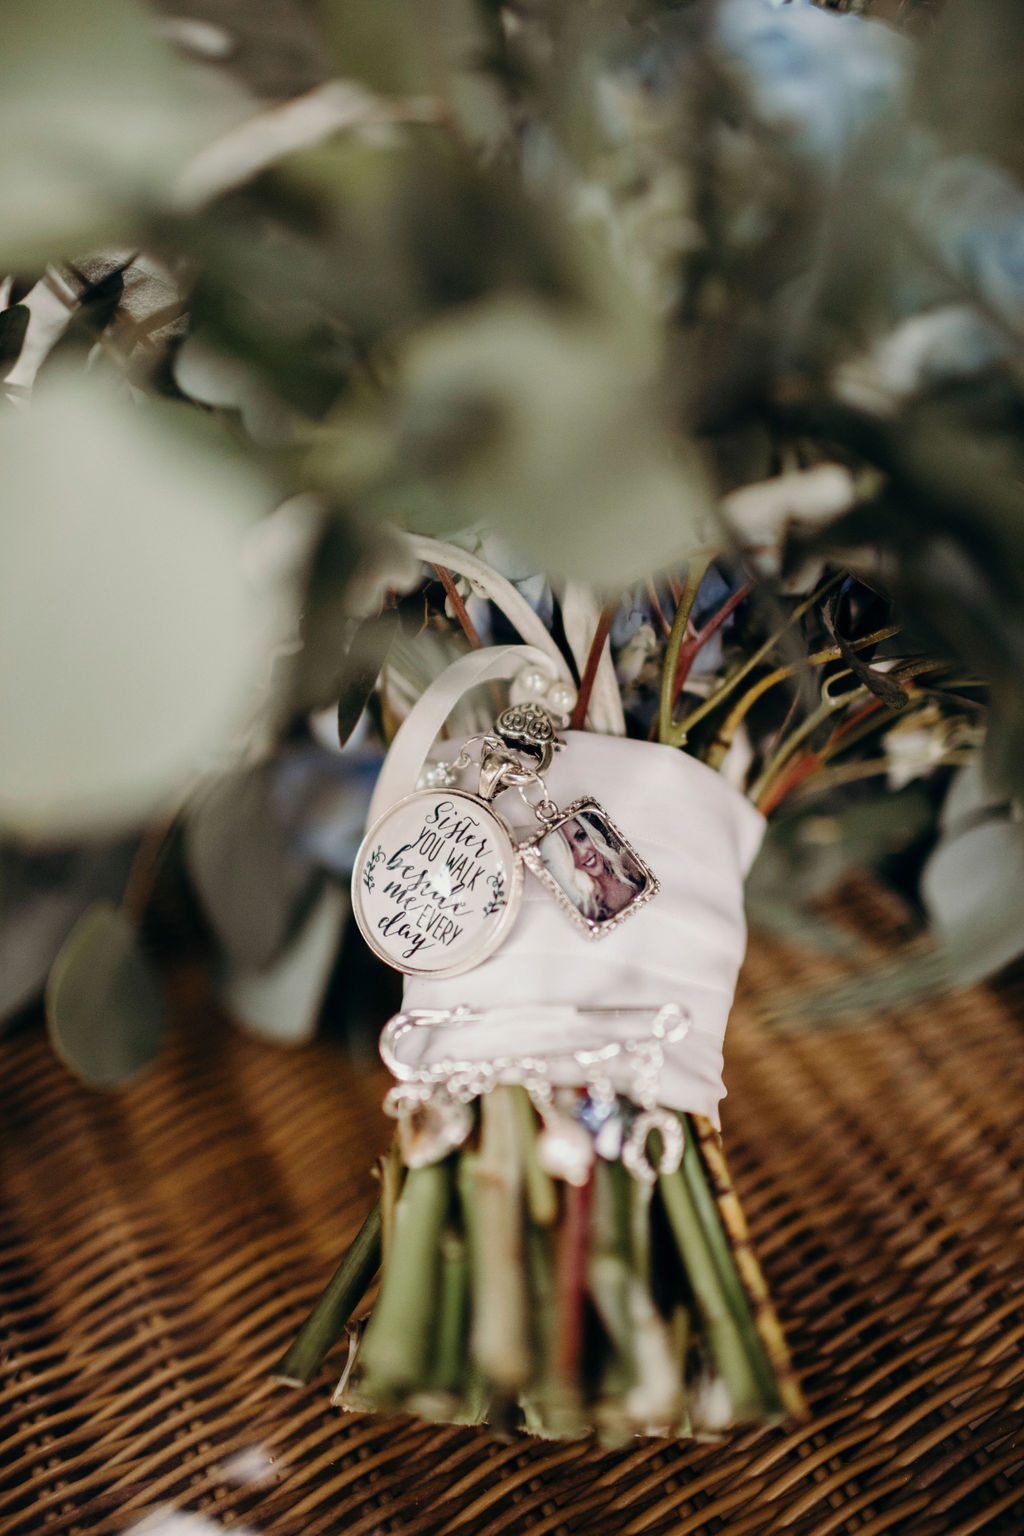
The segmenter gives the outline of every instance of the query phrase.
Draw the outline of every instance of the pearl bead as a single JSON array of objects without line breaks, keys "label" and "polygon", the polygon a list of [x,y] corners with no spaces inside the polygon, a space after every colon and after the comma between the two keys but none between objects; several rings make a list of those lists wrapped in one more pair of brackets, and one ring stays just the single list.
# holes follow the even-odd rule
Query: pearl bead
[{"label": "pearl bead", "polygon": [[559,715],[570,715],[577,699],[577,692],[570,684],[560,681],[556,681],[549,686],[544,697],[553,712]]},{"label": "pearl bead", "polygon": [[545,695],[551,683],[551,676],[539,668],[534,667],[524,669],[518,674],[515,681],[519,690],[528,696],[541,697]]},{"label": "pearl bead", "polygon": [[587,1182],[594,1159],[594,1148],[592,1138],[578,1123],[562,1115],[548,1114],[545,1126],[536,1142],[536,1157],[541,1169],[551,1176],[580,1187]]},{"label": "pearl bead", "polygon": [[614,1114],[603,1123],[595,1138],[594,1149],[598,1156],[607,1161],[614,1161],[618,1159],[622,1151],[623,1134],[622,1121],[618,1114]]}]

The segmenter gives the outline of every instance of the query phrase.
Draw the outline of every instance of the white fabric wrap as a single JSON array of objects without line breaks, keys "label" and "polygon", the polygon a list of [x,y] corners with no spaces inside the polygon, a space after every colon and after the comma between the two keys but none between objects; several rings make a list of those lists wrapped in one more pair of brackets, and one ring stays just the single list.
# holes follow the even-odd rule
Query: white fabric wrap
[{"label": "white fabric wrap", "polygon": [[[741,794],[712,770],[676,749],[631,739],[568,731],[566,750],[558,755],[546,779],[548,794],[562,808],[581,795],[593,795],[652,869],[662,885],[656,897],[597,942],[577,931],[539,881],[527,871],[520,914],[505,945],[477,968],[450,979],[406,977],[404,1009],[454,1009],[463,1004],[487,1014],[482,1020],[458,1028],[417,1032],[420,1064],[451,1058],[475,1062],[506,1055],[567,1053],[551,1064],[551,1079],[558,1084],[581,1084],[586,1077],[570,1054],[577,1049],[593,1049],[625,1034],[647,1037],[654,1012],[668,1002],[678,1003],[690,1014],[690,1027],[682,1041],[666,1044],[657,1101],[673,1108],[701,1114],[718,1124],[724,1033],[746,941],[742,883],[764,835],[764,819]],[[514,793],[500,795],[496,808],[517,828],[536,830],[537,825]],[[634,1075],[631,1056],[613,1060],[607,1069],[616,1089],[629,1095]],[[637,1014],[602,1018],[574,1009],[643,1009]]]}]

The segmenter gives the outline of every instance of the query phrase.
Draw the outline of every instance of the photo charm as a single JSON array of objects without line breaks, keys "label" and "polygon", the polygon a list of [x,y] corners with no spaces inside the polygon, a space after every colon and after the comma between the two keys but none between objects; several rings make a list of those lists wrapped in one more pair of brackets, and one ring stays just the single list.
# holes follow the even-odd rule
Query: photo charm
[{"label": "photo charm", "polygon": [[498,814],[478,797],[456,788],[421,790],[395,803],[370,829],[361,846],[353,869],[352,892],[353,912],[364,939],[378,957],[405,974],[454,976],[479,964],[499,946],[514,921],[521,896],[522,870],[509,828]]},{"label": "photo charm", "polygon": [[[353,912],[363,937],[377,956],[402,973],[443,978],[461,974],[485,961],[509,935],[521,903],[524,867],[529,868],[582,932],[595,939],[605,935],[659,891],[657,879],[592,795],[576,799],[564,812],[549,798],[543,779],[556,753],[565,748],[545,710],[533,703],[509,706],[498,715],[492,731],[467,740],[451,762],[428,763],[421,769],[420,788],[391,806],[367,832],[357,854],[352,877]],[[517,844],[510,826],[492,807],[495,797],[514,789],[539,823],[539,830]],[[476,792],[455,787],[456,776],[475,765],[477,772]],[[528,797],[529,788],[541,788],[540,800]]]},{"label": "photo charm", "polygon": [[582,797],[545,822],[542,828],[518,848],[527,867],[552,894],[575,926],[594,940],[606,936],[653,897],[660,888],[656,876],[626,840],[605,810],[591,797]]}]

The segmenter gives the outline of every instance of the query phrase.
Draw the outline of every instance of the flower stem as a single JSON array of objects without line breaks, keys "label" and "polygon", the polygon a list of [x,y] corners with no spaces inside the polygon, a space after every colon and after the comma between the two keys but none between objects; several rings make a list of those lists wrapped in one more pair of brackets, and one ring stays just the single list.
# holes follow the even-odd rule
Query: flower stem
[{"label": "flower stem", "polygon": [[531,1371],[523,1247],[523,1191],[514,1102],[506,1088],[498,1087],[482,1097],[480,1148],[473,1165],[477,1235],[472,1260],[473,1286],[472,1355],[482,1371],[503,1393],[515,1391],[527,1382]]},{"label": "flower stem", "polygon": [[392,1401],[400,1391],[420,1386],[425,1378],[428,1351],[433,1332],[439,1274],[439,1240],[451,1199],[451,1171],[447,1162],[409,1170],[395,1210],[394,1235],[379,1295],[361,1345],[360,1358],[363,1374],[363,1388],[368,1396],[382,1402]]},{"label": "flower stem", "polygon": [[[861,703],[869,695],[867,689],[862,687],[855,690],[847,696],[835,699],[828,697],[794,729],[769,758],[757,780],[749,791],[749,796],[760,809],[764,809],[762,802],[779,776],[785,771],[798,747],[840,708],[847,708],[854,703]],[[874,707],[881,707],[881,700],[874,700]]]},{"label": "flower stem", "polygon": [[352,1313],[365,1293],[379,1268],[381,1252],[381,1204],[377,1202],[367,1216],[360,1230],[301,1330],[272,1373],[274,1377],[291,1385],[304,1385],[311,1381],[328,1353],[340,1337]]},{"label": "flower stem", "polygon": [[658,738],[662,744],[681,746],[685,737],[677,738],[672,716],[675,697],[675,683],[680,653],[686,638],[692,610],[702,582],[715,553],[710,550],[696,552],[691,558],[683,591],[679,599],[666,647],[661,680]]},{"label": "flower stem", "polygon": [[693,726],[717,708],[753,670],[765,660],[790,628],[819,602],[829,590],[845,578],[845,572],[839,572],[822,583],[811,595],[796,606],[781,626],[726,679],[717,690],[704,700],[680,722],[674,723],[669,719],[670,729],[661,739],[674,746],[684,745]]},{"label": "flower stem", "polygon": [[675,677],[673,695],[674,701],[678,699],[694,662],[699,652],[731,615],[749,595],[753,588],[753,582],[747,582],[736,589],[704,625],[692,635],[688,635],[680,648]]},{"label": "flower stem", "polygon": [[538,1125],[536,1115],[527,1091],[522,1086],[511,1086],[509,1090],[515,1107],[528,1211],[533,1222],[542,1227],[551,1227],[557,1219],[558,1207],[557,1194],[554,1181],[541,1167],[537,1158]]},{"label": "flower stem", "polygon": [[379,1174],[381,1187],[382,1249],[382,1263],[389,1264],[394,1232],[396,1206],[403,1184],[405,1169],[401,1156],[396,1132],[388,1152],[379,1160]]},{"label": "flower stem", "polygon": [[471,646],[475,649],[481,649],[482,643],[479,634],[470,618],[464,602],[448,569],[443,565],[435,564],[434,568],[463,630]]},{"label": "flower stem", "polygon": [[771,1365],[778,1396],[789,1415],[799,1418],[807,1417],[807,1405],[793,1369],[790,1353],[770,1299],[766,1283],[752,1246],[745,1217],[734,1189],[718,1133],[706,1118],[694,1115],[690,1121],[703,1157],[709,1188],[713,1193],[717,1212],[728,1235],[730,1255],[752,1309],[757,1331]]},{"label": "flower stem", "polygon": [[585,720],[599,665],[618,606],[618,598],[602,607],[590,646],[576,702],[570,720],[570,730],[580,730],[584,728]]},{"label": "flower stem", "polygon": [[557,1324],[554,1363],[557,1380],[566,1388],[579,1389],[587,1257],[587,1242],[592,1185],[592,1180],[582,1186],[566,1184],[563,1200],[563,1218],[557,1244],[556,1303]]},{"label": "flower stem", "polygon": [[685,1117],[681,1117],[687,1144],[682,1165],[676,1172],[659,1177],[659,1190],[679,1252],[703,1322],[704,1330],[717,1370],[727,1390],[733,1423],[756,1420],[779,1410],[773,1375],[754,1325],[747,1302],[728,1253],[728,1244],[703,1175],[703,1168]]},{"label": "flower stem", "polygon": [[[755,702],[779,682],[808,669],[841,659],[844,651],[838,646],[832,645],[792,663],[775,669],[763,677],[739,699],[726,718],[708,750],[705,760],[708,766],[717,770],[722,764],[739,726]],[[850,649],[858,650],[898,634],[898,627],[889,626],[848,644]]]},{"label": "flower stem", "polygon": [[430,1371],[431,1388],[444,1392],[457,1393],[462,1386],[465,1374],[467,1321],[469,1292],[468,1262],[465,1241],[453,1232],[442,1233],[440,1250],[441,1268],[435,1349]]}]

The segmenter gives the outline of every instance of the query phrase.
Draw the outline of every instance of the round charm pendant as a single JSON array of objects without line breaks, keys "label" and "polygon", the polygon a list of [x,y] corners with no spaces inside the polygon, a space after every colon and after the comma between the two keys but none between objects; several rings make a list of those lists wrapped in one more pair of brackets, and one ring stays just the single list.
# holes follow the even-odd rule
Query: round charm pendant
[{"label": "round charm pendant", "polygon": [[353,910],[361,932],[372,950],[389,965],[408,974],[450,976],[472,968],[490,955],[503,940],[515,918],[521,895],[522,871],[509,830],[501,818],[480,798],[454,788],[419,791],[394,804],[369,830],[357,854],[352,881]]}]

